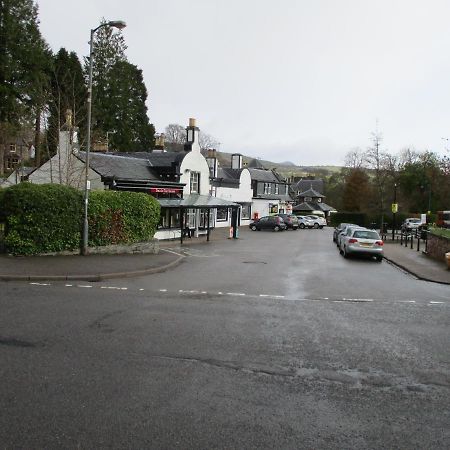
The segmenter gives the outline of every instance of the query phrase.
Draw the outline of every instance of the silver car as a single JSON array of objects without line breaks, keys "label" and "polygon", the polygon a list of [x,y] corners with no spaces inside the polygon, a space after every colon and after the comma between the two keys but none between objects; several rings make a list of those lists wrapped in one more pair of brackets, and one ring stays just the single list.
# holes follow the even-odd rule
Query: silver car
[{"label": "silver car", "polygon": [[340,251],[341,251],[341,243],[342,239],[349,231],[349,229],[356,228],[365,228],[358,225],[349,223],[346,223],[341,229],[336,238],[336,244]]},{"label": "silver car", "polygon": [[308,228],[313,228],[314,224],[312,220],[306,216],[297,216],[299,221],[299,228],[303,229]]},{"label": "silver car", "polygon": [[383,260],[383,242],[379,235],[375,230],[371,230],[364,228],[352,228],[350,227],[345,235],[341,239],[341,252],[345,258],[352,254],[361,254],[373,256],[380,262]]}]

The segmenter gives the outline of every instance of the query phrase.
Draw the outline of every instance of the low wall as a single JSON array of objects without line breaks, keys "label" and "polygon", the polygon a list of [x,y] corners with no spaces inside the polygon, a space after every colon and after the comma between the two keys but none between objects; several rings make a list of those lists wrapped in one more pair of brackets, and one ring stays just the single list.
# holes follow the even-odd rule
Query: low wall
[{"label": "low wall", "polygon": [[438,260],[445,261],[445,253],[450,252],[450,239],[444,237],[438,236],[428,233],[427,250],[427,254],[433,258]]},{"label": "low wall", "polygon": [[[95,247],[88,247],[88,254],[92,255],[95,254],[158,254],[160,247],[159,242],[156,238],[151,241],[130,244],[116,245],[111,245]],[[75,251],[63,251],[61,252],[47,253],[42,256],[55,255],[74,255],[80,253],[79,249]]]}]

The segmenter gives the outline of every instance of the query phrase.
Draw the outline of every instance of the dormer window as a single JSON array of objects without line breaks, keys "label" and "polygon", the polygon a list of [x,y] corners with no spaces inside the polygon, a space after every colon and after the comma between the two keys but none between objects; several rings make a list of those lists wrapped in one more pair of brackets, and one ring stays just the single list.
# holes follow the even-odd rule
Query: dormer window
[{"label": "dormer window", "polygon": [[279,192],[279,185],[277,184],[275,184],[275,194],[277,194],[278,196]]},{"label": "dormer window", "polygon": [[305,197],[304,200],[306,202],[312,202],[312,197]]}]

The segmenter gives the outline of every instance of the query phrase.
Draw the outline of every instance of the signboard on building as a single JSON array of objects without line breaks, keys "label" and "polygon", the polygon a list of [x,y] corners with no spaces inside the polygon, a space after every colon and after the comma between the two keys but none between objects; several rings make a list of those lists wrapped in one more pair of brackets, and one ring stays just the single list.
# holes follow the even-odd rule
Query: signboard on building
[{"label": "signboard on building", "polygon": [[172,193],[177,194],[181,192],[183,190],[179,188],[150,188],[150,193]]}]

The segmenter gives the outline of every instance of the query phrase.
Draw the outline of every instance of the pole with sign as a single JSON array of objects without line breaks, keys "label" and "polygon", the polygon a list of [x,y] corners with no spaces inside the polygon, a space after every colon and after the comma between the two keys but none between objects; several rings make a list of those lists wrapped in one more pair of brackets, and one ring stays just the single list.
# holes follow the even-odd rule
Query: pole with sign
[{"label": "pole with sign", "polygon": [[396,214],[398,211],[398,205],[396,197],[397,195],[397,183],[394,183],[394,201],[391,206],[392,211],[393,215],[393,219],[392,236],[392,240],[396,239],[395,238],[396,224]]}]

